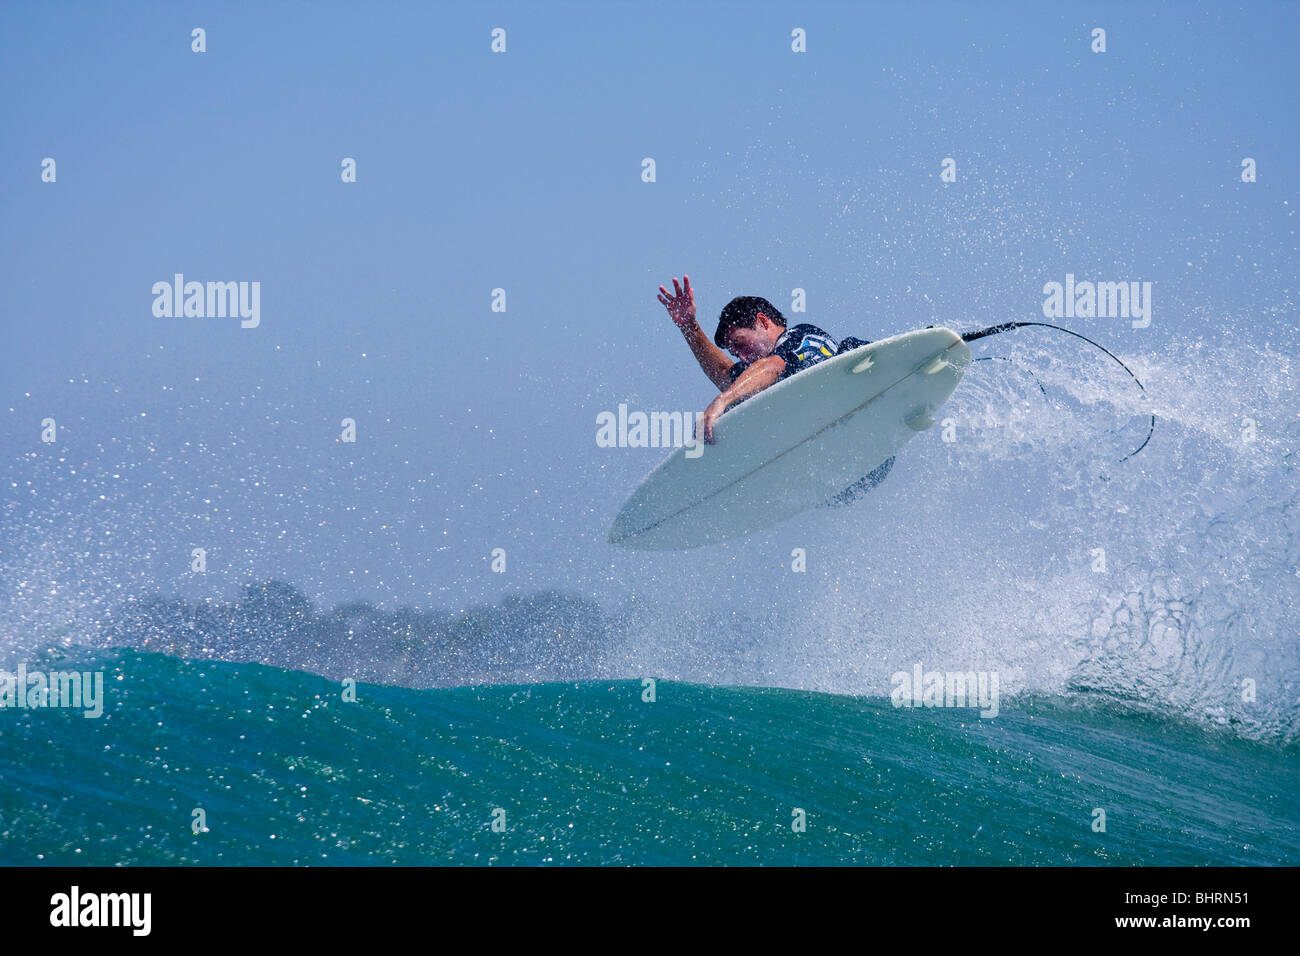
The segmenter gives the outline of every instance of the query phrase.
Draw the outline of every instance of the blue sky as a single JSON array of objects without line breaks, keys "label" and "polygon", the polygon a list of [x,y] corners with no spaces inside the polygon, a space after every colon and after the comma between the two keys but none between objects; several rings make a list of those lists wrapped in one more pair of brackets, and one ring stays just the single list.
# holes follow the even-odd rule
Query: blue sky
[{"label": "blue sky", "polygon": [[[795,287],[807,290],[807,320],[835,334],[877,338],[938,322],[962,331],[1010,319],[1041,319],[1042,284],[1066,275],[1155,283],[1153,326],[1140,332],[1115,319],[1074,320],[1072,327],[1130,358],[1191,338],[1287,342],[1296,330],[1297,20],[1295,4],[636,4],[12,3],[0,7],[0,100],[6,148],[0,152],[4,349],[0,356],[0,445],[7,476],[0,531],[9,575],[40,572],[70,588],[230,597],[242,582],[282,576],[321,602],[356,598],[453,606],[546,586],[625,596],[641,575],[693,574],[711,559],[733,576],[749,559],[741,548],[654,559],[611,550],[603,537],[616,508],[663,452],[596,447],[595,415],[618,406],[701,411],[713,395],[654,293],[689,272],[706,332],[732,295],[762,295],[785,308]],[[197,280],[261,282],[261,327],[244,330],[235,319],[155,318],[151,286],[179,272]],[[189,574],[190,548],[209,548],[209,574]],[[488,572],[491,548],[507,548],[508,574]],[[357,445],[337,443],[343,417],[358,421]],[[38,441],[44,417],[60,423],[56,444]],[[1257,160],[1258,182],[1240,182],[1241,158]],[[344,157],[357,160],[358,182],[339,181]],[[1107,52],[1089,51],[1092,28],[1106,29]],[[207,53],[190,52],[192,28],[206,30]],[[506,29],[507,53],[491,53],[491,30]],[[791,52],[792,29],[807,31],[807,53]],[[506,289],[507,312],[491,311],[491,289]],[[40,181],[44,158],[57,161],[57,183]],[[642,158],[655,159],[657,182],[641,182]],[[939,181],[944,158],[956,160],[957,182]]]}]

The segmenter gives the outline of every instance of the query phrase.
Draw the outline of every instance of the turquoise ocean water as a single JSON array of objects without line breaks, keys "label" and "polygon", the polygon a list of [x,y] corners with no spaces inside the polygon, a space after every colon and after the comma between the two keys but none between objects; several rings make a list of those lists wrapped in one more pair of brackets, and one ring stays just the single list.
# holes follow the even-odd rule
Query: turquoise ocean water
[{"label": "turquoise ocean water", "polygon": [[[29,865],[742,864],[1293,865],[1300,862],[1300,751],[1164,718],[1051,699],[1006,700],[993,720],[955,708],[894,708],[889,699],[660,681],[650,703],[643,682],[631,680],[418,690],[361,683],[355,702],[344,702],[338,682],[281,668],[126,652],[90,662],[106,672],[106,708],[98,720],[64,709],[13,711],[0,735],[0,863]],[[207,832],[193,833],[196,809],[202,809]],[[1105,812],[1105,832],[1094,829],[1098,808]]]}]

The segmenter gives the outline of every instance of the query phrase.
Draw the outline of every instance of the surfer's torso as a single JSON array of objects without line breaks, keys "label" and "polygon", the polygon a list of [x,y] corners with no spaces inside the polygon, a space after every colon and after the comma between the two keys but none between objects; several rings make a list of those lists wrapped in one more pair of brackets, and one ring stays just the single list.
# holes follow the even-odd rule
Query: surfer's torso
[{"label": "surfer's torso", "polygon": [[[811,367],[835,355],[837,351],[837,344],[829,334],[815,325],[804,323],[789,328],[778,338],[770,355],[780,355],[785,364],[778,381]],[[752,363],[736,362],[728,370],[732,383]]]}]

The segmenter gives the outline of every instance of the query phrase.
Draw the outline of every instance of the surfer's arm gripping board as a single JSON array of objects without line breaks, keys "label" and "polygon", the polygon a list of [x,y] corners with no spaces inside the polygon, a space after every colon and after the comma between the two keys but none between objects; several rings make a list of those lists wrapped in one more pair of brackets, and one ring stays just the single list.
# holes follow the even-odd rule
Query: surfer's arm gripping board
[{"label": "surfer's arm gripping board", "polygon": [[702,437],[708,445],[714,443],[713,426],[725,411],[734,405],[749,398],[780,380],[786,366],[786,360],[779,354],[772,354],[754,362],[738,375],[732,384],[713,400],[697,421],[696,438]]}]

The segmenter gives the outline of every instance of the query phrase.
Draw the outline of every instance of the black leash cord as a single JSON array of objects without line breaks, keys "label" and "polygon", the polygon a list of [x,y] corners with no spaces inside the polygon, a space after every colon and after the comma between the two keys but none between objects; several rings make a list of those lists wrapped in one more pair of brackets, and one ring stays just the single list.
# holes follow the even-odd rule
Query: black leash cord
[{"label": "black leash cord", "polygon": [[[1041,322],[1010,322],[962,334],[961,338],[968,344],[981,338],[1012,330],[1016,328],[1030,326],[1039,326],[1058,330],[1079,338],[1101,350],[1119,364],[1134,380],[1145,397],[1145,388],[1135,374],[1117,357],[1103,346],[1078,333],[1063,327]],[[1155,417],[1153,413],[1150,417],[1150,427],[1146,438],[1139,447],[1116,463],[1121,463],[1133,457],[1145,447],[1154,433]]]},{"label": "black leash cord", "polygon": [[[1045,388],[1039,379],[1029,369],[1023,370],[1032,377],[1040,389],[1040,391],[1046,398],[1047,394]],[[983,361],[998,360],[1011,361],[1011,359],[1004,356],[984,356],[975,358],[974,361]]]}]

